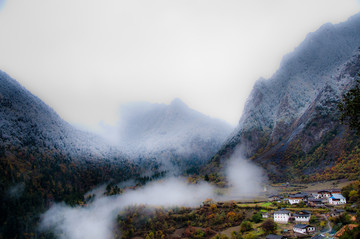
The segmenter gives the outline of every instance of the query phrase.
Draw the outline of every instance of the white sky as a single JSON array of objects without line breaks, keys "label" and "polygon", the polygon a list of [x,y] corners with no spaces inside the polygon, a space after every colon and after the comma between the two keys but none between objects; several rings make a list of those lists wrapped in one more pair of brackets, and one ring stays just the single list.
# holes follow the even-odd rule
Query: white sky
[{"label": "white sky", "polygon": [[314,31],[326,22],[339,23],[360,11],[360,0],[180,0],[130,0],[126,1],[112,0],[97,1],[93,0],[0,0],[0,69],[6,72],[57,111],[60,116],[71,123],[94,127],[101,119],[110,124],[115,124],[119,104],[134,101],[147,101],[155,103],[170,103],[173,98],[178,97],[191,107],[210,116],[223,119],[234,125],[238,122],[246,100],[255,81],[262,76],[268,78],[276,71],[283,55],[292,51],[305,37],[307,33]]}]

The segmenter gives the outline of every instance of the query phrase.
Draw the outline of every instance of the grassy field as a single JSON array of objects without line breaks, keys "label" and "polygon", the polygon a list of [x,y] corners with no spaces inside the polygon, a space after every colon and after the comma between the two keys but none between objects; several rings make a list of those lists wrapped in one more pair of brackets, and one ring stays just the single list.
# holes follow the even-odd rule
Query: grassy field
[{"label": "grassy field", "polygon": [[269,210],[272,210],[276,208],[271,202],[261,202],[257,203],[240,203],[236,205],[240,208],[254,208],[256,207]]},{"label": "grassy field", "polygon": [[279,193],[295,193],[301,191],[314,192],[322,190],[331,189],[340,189],[348,185],[354,181],[340,180],[331,180],[333,181],[318,182],[314,183],[310,183],[304,184],[306,183],[301,183],[291,184],[287,187],[285,183],[281,183],[273,184],[271,185],[270,189],[275,191]]}]

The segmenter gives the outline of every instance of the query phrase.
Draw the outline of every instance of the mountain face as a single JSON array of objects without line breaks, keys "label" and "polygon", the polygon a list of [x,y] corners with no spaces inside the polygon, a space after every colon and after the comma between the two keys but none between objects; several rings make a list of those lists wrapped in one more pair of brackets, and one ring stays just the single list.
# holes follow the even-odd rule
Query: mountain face
[{"label": "mountain face", "polygon": [[43,102],[6,74],[0,71],[0,196],[0,238],[47,238],[46,235],[39,235],[38,225],[41,213],[52,203],[64,201],[72,206],[84,200],[83,194],[98,185],[112,181],[119,182],[131,179],[137,180],[144,171],[151,171],[158,174],[156,162],[148,162],[142,167],[135,163],[126,159],[123,153],[109,146],[99,137],[78,130],[64,121],[49,107]]},{"label": "mountain face", "polygon": [[58,150],[74,158],[91,160],[92,159],[102,159],[106,157],[123,157],[121,153],[115,149],[109,146],[99,137],[76,129],[62,119],[48,106],[38,98],[33,95],[13,79],[3,72],[0,72],[0,138],[2,149],[14,147],[26,147],[30,150],[40,151],[49,150]]},{"label": "mountain face", "polygon": [[128,149],[131,154],[135,156],[140,155],[147,157],[155,157],[159,159],[167,161],[175,159],[181,160],[200,161],[208,160],[220,147],[232,130],[230,126],[224,122],[216,119],[211,118],[191,109],[179,99],[174,99],[170,105],[145,103],[133,103],[125,105],[121,108],[121,119],[117,130],[117,134],[119,144]]},{"label": "mountain face", "polygon": [[275,179],[287,179],[301,176],[305,178],[336,164],[337,159],[357,147],[356,142],[350,150],[345,141],[358,142],[345,126],[339,124],[339,114],[337,105],[342,96],[354,83],[360,70],[360,14],[356,14],[346,22],[336,25],[326,24],[317,31],[309,34],[303,42],[290,54],[284,57],[278,71],[269,79],[261,79],[257,81],[248,99],[238,126],[218,153],[224,159],[237,148],[241,148],[244,154],[265,167]]}]

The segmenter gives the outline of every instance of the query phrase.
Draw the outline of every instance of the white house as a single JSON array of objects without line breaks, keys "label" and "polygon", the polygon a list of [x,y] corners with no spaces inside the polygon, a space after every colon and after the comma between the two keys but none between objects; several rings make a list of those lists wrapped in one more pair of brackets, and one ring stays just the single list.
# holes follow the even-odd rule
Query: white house
[{"label": "white house", "polygon": [[291,215],[290,211],[286,210],[280,210],[275,212],[274,213],[274,221],[278,223],[286,223],[284,224],[288,223],[289,219]]},{"label": "white house", "polygon": [[303,198],[299,197],[289,197],[289,203],[292,204],[297,204],[301,202],[302,200],[303,202]]},{"label": "white house", "polygon": [[297,194],[291,195],[289,197],[289,203],[292,204],[297,204],[301,202],[306,200],[308,195],[306,194],[301,193]]},{"label": "white house", "polygon": [[329,198],[329,204],[335,205],[346,204],[346,200],[345,197],[344,197],[340,194],[335,194],[330,197]]},{"label": "white house", "polygon": [[309,225],[303,224],[297,224],[293,226],[293,230],[295,233],[308,234],[314,232],[315,232],[315,227]]},{"label": "white house", "polygon": [[297,213],[293,214],[294,218],[295,218],[295,222],[309,222],[311,217],[311,212],[307,211],[303,210],[305,211],[300,211]]},{"label": "white house", "polygon": [[322,191],[318,191],[316,199],[317,197],[318,199],[321,198],[327,198],[331,197],[331,192],[327,190],[320,190]]}]

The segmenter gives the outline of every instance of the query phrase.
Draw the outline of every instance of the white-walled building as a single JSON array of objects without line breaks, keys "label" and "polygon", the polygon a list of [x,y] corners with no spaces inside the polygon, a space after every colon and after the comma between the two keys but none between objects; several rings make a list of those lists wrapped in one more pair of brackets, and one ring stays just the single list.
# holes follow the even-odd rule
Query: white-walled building
[{"label": "white-walled building", "polygon": [[280,210],[275,212],[274,213],[274,221],[278,223],[286,223],[284,224],[288,223],[289,219],[291,215],[291,212],[287,210]]},{"label": "white-walled building", "polygon": [[297,213],[293,214],[295,221],[296,222],[307,222],[307,224],[310,220],[311,216],[311,212],[307,211],[303,210],[305,211],[300,211]]},{"label": "white-walled building", "polygon": [[303,198],[302,197],[298,197],[294,196],[295,197],[289,197],[289,202],[291,205],[301,203],[299,202],[303,201]]},{"label": "white-walled building", "polygon": [[322,191],[318,191],[316,199],[317,198],[327,198],[331,197],[331,192],[328,190],[320,190]]},{"label": "white-walled building", "polygon": [[303,201],[305,202],[306,200],[307,202],[308,194],[304,193],[298,193],[296,194],[290,195],[288,199],[289,199],[289,203],[292,204],[297,204]]},{"label": "white-walled building", "polygon": [[329,204],[335,205],[346,204],[346,200],[345,197],[344,197],[340,194],[335,194],[330,197],[329,198]]},{"label": "white-walled building", "polygon": [[296,224],[295,226],[294,224],[293,230],[294,232],[303,234],[307,234],[315,232],[315,227],[309,225],[303,224]]}]

